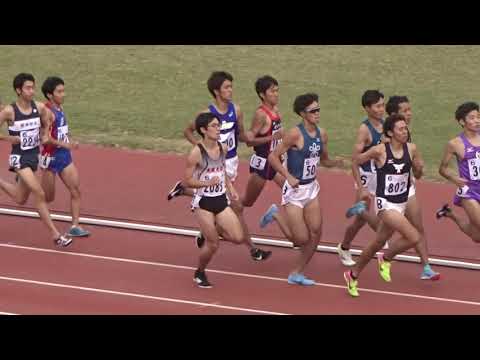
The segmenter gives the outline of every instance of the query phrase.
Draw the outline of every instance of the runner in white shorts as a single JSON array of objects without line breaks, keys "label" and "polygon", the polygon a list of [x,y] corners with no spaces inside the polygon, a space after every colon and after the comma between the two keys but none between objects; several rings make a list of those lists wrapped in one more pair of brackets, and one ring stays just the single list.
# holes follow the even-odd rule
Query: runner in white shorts
[{"label": "runner in white shorts", "polygon": [[371,240],[361,254],[355,266],[350,270],[345,272],[344,276],[349,294],[355,297],[359,295],[357,287],[359,275],[371,259],[382,247],[395,231],[399,232],[403,237],[392,240],[388,249],[378,256],[378,266],[381,277],[387,282],[391,282],[390,270],[391,262],[396,255],[414,247],[421,241],[421,235],[413,225],[404,215],[407,204],[412,172],[417,179],[423,175],[423,162],[415,144],[408,142],[408,129],[404,116],[395,113],[387,118],[384,125],[384,134],[391,140],[387,143],[377,145],[366,152],[358,155],[353,159],[353,163],[362,163],[373,159],[377,168],[377,185],[375,201],[374,205],[380,221],[378,226],[376,239]]},{"label": "runner in white shorts", "polygon": [[[303,122],[286,132],[281,142],[268,157],[269,162],[274,170],[281,174],[286,179],[282,193],[282,204],[286,210],[288,226],[292,232],[293,242],[300,247],[300,252],[294,268],[288,276],[288,283],[302,285],[313,285],[315,282],[304,275],[304,270],[315,252],[321,237],[322,227],[322,216],[319,199],[319,192],[320,188],[316,178],[319,161],[325,167],[343,166],[343,161],[329,159],[327,147],[328,140],[326,132],[318,127],[320,108],[318,102],[318,95],[311,93],[299,96],[295,99],[293,107],[295,113],[302,117]],[[282,166],[282,157],[287,152],[287,167]]]}]

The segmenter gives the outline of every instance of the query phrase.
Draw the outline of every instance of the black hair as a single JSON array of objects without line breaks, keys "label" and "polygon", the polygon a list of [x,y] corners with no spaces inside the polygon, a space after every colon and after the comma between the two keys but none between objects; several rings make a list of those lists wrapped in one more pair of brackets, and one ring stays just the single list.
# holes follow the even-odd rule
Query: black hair
[{"label": "black hair", "polygon": [[362,106],[364,107],[368,106],[369,107],[376,103],[382,98],[384,98],[384,95],[378,90],[366,90],[362,96],[361,103],[362,101]]},{"label": "black hair", "polygon": [[318,95],[314,93],[309,93],[297,96],[294,102],[293,106],[293,110],[296,114],[301,115],[299,114],[303,111],[310,105],[314,102],[318,102]]},{"label": "black hair", "polygon": [[466,120],[467,115],[472,111],[476,110],[479,111],[479,105],[475,102],[467,102],[460,105],[455,112],[455,117],[457,121],[464,120]]},{"label": "black hair", "polygon": [[32,74],[26,73],[21,73],[17,75],[16,75],[13,81],[13,86],[15,93],[16,91],[16,89],[22,89],[25,82],[27,81],[31,81],[35,83],[35,80]]},{"label": "black hair", "polygon": [[386,111],[388,115],[392,115],[394,113],[398,113],[399,109],[399,104],[404,103],[408,103],[409,99],[405,96],[399,96],[395,95],[390,97],[386,105]]},{"label": "black hair", "polygon": [[394,128],[396,123],[400,121],[404,121],[405,123],[405,118],[403,115],[395,113],[387,117],[383,125],[384,135],[390,138],[392,136],[388,135],[388,131],[393,131]]},{"label": "black hair", "polygon": [[214,98],[216,97],[215,94],[214,90],[220,90],[221,87],[224,82],[224,81],[228,80],[232,82],[233,82],[233,78],[232,75],[226,72],[222,71],[216,71],[211,74],[207,82],[207,86],[209,91]]},{"label": "black hair", "polygon": [[214,120],[217,119],[216,115],[210,112],[205,112],[207,113],[202,113],[198,115],[195,121],[195,128],[198,134],[200,134],[202,138],[204,138],[204,134],[202,133],[200,129],[203,128],[207,129],[208,125]]},{"label": "black hair", "polygon": [[265,94],[268,89],[273,86],[277,86],[279,85],[277,80],[271,76],[267,75],[264,76],[259,78],[258,78],[255,83],[255,89],[257,94],[261,100],[263,100],[260,95],[261,94]]},{"label": "black hair", "polygon": [[55,90],[58,85],[64,85],[64,81],[60,77],[55,76],[49,77],[43,82],[41,89],[44,96],[48,101],[49,99],[47,95],[49,94],[53,95],[54,90]]}]

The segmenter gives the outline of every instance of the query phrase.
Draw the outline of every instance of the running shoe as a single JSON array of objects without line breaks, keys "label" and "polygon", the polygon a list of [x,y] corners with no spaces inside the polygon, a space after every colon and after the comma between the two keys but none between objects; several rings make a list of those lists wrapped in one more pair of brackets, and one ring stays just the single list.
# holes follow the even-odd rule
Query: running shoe
[{"label": "running shoe", "polygon": [[344,278],[346,282],[347,286],[347,290],[349,294],[353,297],[358,297],[359,295],[357,287],[358,283],[358,280],[354,279],[353,278],[351,274],[351,270],[348,270],[344,272]]},{"label": "running shoe", "polygon": [[88,237],[90,234],[90,232],[79,227],[72,227],[69,231],[67,235],[74,237]]},{"label": "running shoe", "polygon": [[294,284],[298,285],[311,286],[315,284],[315,281],[311,279],[309,279],[303,274],[298,273],[294,273],[289,275],[287,280],[289,284]]},{"label": "running shoe", "polygon": [[440,273],[438,273],[434,271],[429,267],[425,267],[421,274],[421,279],[424,280],[430,280],[435,281],[440,279]]},{"label": "running shoe", "polygon": [[55,239],[54,241],[55,245],[62,247],[66,247],[70,245],[73,241],[74,240],[70,237],[64,236],[66,235],[62,235]]},{"label": "running shoe", "polygon": [[344,266],[352,266],[356,264],[356,263],[352,258],[352,256],[350,250],[343,250],[340,243],[337,247],[337,251],[339,255],[341,261]]},{"label": "running shoe", "polygon": [[212,288],[212,284],[208,281],[205,271],[202,271],[196,270],[193,279],[197,286],[201,288]]},{"label": "running shoe", "polygon": [[257,248],[253,248],[250,252],[252,259],[256,261],[262,261],[267,259],[271,256],[272,252],[271,251],[267,251]]},{"label": "running shoe", "polygon": [[200,233],[200,234],[195,237],[195,243],[197,247],[198,248],[200,249],[203,245],[205,242],[205,237],[204,239],[203,234]]},{"label": "running shoe", "polygon": [[365,211],[367,207],[366,206],[366,202],[364,201],[360,201],[356,203],[353,206],[348,209],[346,213],[346,217],[349,218],[353,216],[358,215]]},{"label": "running shoe", "polygon": [[443,207],[436,212],[436,218],[439,219],[442,217],[444,217],[453,210],[446,203]]},{"label": "running shoe", "polygon": [[383,255],[384,254],[379,254],[377,258],[378,262],[378,267],[380,275],[384,281],[389,282],[391,282],[391,277],[390,272],[391,266],[391,262],[387,261],[384,260]]},{"label": "running shoe", "polygon": [[274,204],[270,206],[270,207],[262,217],[261,216],[260,223],[260,227],[263,228],[267,226],[269,224],[274,221],[274,217],[273,219],[274,214],[278,213],[278,207]]},{"label": "running shoe", "polygon": [[170,191],[167,196],[168,201],[169,201],[175,197],[182,195],[184,193],[184,189],[182,185],[181,186],[181,181],[177,181],[175,185]]}]

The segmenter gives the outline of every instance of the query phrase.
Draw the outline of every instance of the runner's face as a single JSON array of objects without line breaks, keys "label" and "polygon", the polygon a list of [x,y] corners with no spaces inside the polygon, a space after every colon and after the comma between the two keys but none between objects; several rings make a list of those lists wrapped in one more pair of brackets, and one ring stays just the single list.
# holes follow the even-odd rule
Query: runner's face
[{"label": "runner's face", "polygon": [[304,118],[308,123],[316,125],[319,121],[320,117],[320,107],[318,103],[319,102],[314,101],[313,103],[308,106],[307,107],[304,111]]},{"label": "runner's face", "polygon": [[476,110],[472,110],[474,111],[469,112],[465,118],[464,123],[464,128],[474,132],[479,132],[480,130],[480,113]]},{"label": "runner's face", "polygon": [[279,88],[277,85],[273,85],[263,94],[262,94],[264,102],[272,106],[276,106],[278,104],[279,100]]},{"label": "runner's face", "polygon": [[409,125],[410,125],[412,117],[412,111],[410,103],[406,102],[402,103],[400,103],[399,106],[398,114],[403,115],[408,126]]},{"label": "runner's face", "polygon": [[394,126],[392,138],[396,140],[397,142],[402,143],[402,144],[407,143],[408,137],[408,129],[407,124],[405,121],[401,120],[402,121],[397,121]]},{"label": "runner's face", "polygon": [[62,105],[64,101],[65,94],[64,85],[60,84],[61,85],[57,85],[53,93],[52,99],[51,100],[55,103],[59,105]]},{"label": "runner's face", "polygon": [[218,141],[220,138],[220,124],[218,120],[216,118],[208,124],[206,134],[205,132],[205,137],[207,137],[211,140],[213,140]]},{"label": "runner's face", "polygon": [[31,81],[25,81],[21,89],[19,96],[23,98],[26,101],[32,101],[35,94],[35,83]]},{"label": "runner's face", "polygon": [[225,80],[222,84],[219,91],[217,93],[221,100],[228,101],[232,101],[233,95],[233,85],[231,81],[229,80]]},{"label": "runner's face", "polygon": [[380,98],[378,102],[369,106],[365,106],[365,108],[364,108],[368,115],[370,117],[380,121],[383,117],[385,112],[385,106],[384,99]]}]

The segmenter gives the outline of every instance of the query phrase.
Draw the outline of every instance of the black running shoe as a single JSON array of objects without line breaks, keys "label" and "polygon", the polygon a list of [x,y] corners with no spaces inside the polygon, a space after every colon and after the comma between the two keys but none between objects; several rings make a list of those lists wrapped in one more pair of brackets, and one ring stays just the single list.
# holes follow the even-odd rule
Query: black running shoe
[{"label": "black running shoe", "polygon": [[271,251],[267,251],[257,248],[253,248],[251,251],[251,256],[253,260],[258,261],[262,261],[267,259],[271,256],[272,252]]},{"label": "black running shoe", "polygon": [[204,245],[205,241],[205,239],[201,233],[195,237],[195,242],[198,249],[199,247],[199,249]]},{"label": "black running shoe", "polygon": [[443,207],[436,212],[436,218],[439,219],[445,216],[452,211],[448,204],[445,204]]},{"label": "black running shoe", "polygon": [[196,283],[198,287],[203,288],[212,288],[212,287],[211,283],[207,279],[205,271],[202,271],[196,270],[194,275],[194,279],[193,279]]},{"label": "black running shoe", "polygon": [[177,182],[173,188],[172,188],[168,194],[167,198],[168,200],[169,201],[175,197],[182,195],[184,193],[184,189],[182,185],[181,186],[181,181],[177,181]]},{"label": "black running shoe", "polygon": [[62,247],[66,247],[70,245],[73,241],[74,240],[70,237],[64,236],[66,235],[61,235],[60,237],[54,240],[55,245]]}]

